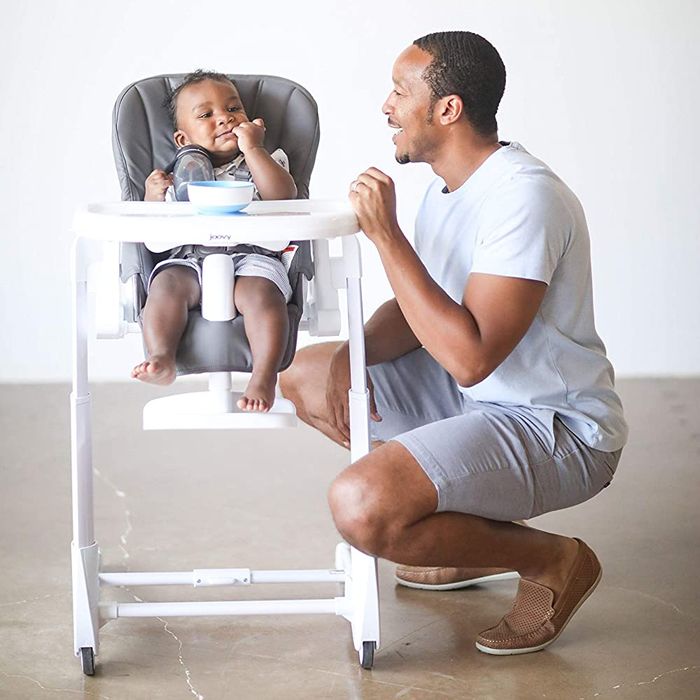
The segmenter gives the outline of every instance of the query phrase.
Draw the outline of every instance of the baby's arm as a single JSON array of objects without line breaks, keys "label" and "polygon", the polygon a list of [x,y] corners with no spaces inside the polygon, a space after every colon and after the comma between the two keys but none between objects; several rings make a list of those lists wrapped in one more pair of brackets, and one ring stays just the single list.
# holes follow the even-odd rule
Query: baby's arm
[{"label": "baby's arm", "polygon": [[148,177],[145,182],[145,192],[144,201],[165,201],[166,190],[173,184],[172,176],[164,172],[166,171],[155,169]]},{"label": "baby's arm", "polygon": [[263,119],[256,119],[251,122],[244,122],[233,130],[238,138],[238,145],[245,158],[246,163],[251,173],[252,179],[262,200],[289,199],[296,199],[297,191],[296,185],[291,175],[271,157],[264,147],[263,142],[265,130]]}]

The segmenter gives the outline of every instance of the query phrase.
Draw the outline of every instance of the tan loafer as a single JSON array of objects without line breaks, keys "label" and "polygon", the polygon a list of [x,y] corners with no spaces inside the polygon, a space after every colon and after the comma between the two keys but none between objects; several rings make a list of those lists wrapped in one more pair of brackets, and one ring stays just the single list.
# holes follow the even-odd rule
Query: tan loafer
[{"label": "tan loafer", "polygon": [[521,579],[516,597],[511,610],[496,626],[481,632],[476,641],[476,648],[488,654],[501,655],[523,654],[538,651],[546,647],[557,639],[573,615],[596,588],[602,576],[602,569],[596,555],[585,543],[577,539],[579,546],[578,553],[561,593],[555,602],[552,589],[526,579]]},{"label": "tan loafer", "polygon": [[502,568],[462,568],[440,567],[425,567],[398,565],[395,571],[395,580],[401,585],[411,588],[429,590],[451,590],[465,588],[478,584],[518,578],[517,572]]}]

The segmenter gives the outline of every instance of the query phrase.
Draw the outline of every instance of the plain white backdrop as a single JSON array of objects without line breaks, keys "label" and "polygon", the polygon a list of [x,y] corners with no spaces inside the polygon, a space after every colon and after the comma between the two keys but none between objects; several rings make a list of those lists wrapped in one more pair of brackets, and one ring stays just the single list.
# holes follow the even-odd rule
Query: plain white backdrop
[{"label": "plain white backdrop", "polygon": [[[433,175],[428,166],[395,164],[390,132],[380,108],[389,89],[392,61],[414,38],[435,30],[468,29],[485,35],[501,52],[509,77],[499,113],[499,137],[518,141],[552,167],[582,199],[591,231],[597,325],[619,375],[683,375],[700,373],[700,209],[697,128],[700,121],[700,92],[698,88],[700,5],[692,0],[588,0],[488,0],[385,3],[374,1],[335,2],[195,3],[190,0],[101,2],[36,0],[8,4],[3,11],[0,129],[3,139],[0,184],[4,260],[0,301],[0,381],[64,381],[70,378],[70,221],[76,204],[120,199],[111,150],[111,108],[120,89],[141,77],[202,67],[227,72],[283,75],[307,86],[319,104],[322,137],[311,187],[312,197],[343,198],[353,177],[371,164],[387,171],[397,182],[400,223],[409,237],[420,196]],[[94,379],[124,379],[141,356],[140,338],[99,342],[92,345],[91,374]],[[369,313],[392,294],[372,246],[363,244],[365,309]]]}]

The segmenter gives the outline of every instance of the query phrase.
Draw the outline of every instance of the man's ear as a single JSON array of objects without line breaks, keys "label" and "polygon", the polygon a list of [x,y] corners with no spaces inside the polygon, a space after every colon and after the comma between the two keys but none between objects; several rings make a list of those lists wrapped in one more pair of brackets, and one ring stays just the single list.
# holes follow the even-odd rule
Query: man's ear
[{"label": "man's ear", "polygon": [[181,130],[179,130],[174,133],[173,138],[176,145],[179,148],[190,144],[190,141],[186,134]]},{"label": "man's ear", "polygon": [[446,125],[451,124],[459,120],[464,113],[464,108],[462,99],[457,95],[449,95],[442,98],[437,102],[435,110],[441,124]]}]

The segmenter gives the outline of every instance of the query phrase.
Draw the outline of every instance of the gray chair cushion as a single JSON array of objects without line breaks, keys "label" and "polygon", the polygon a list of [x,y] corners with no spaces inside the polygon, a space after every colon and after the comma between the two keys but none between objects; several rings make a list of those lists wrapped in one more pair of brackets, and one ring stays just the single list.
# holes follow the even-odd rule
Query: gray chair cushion
[{"label": "gray chair cushion", "polygon": [[[176,150],[172,137],[174,128],[170,121],[166,105],[167,97],[185,75],[172,74],[143,79],[127,86],[118,97],[113,110],[113,149],[123,200],[143,200],[146,177],[156,168],[163,168],[172,161]],[[300,85],[281,77],[228,74],[236,85],[249,118],[264,118],[266,128],[265,147],[271,152],[281,147],[289,157],[291,174],[297,184],[298,198],[308,198],[310,180],[320,136],[317,106],[312,96]],[[183,374],[224,370],[249,371],[252,367],[247,339],[242,331],[242,318],[223,323],[205,321],[197,311],[193,311],[177,354],[178,373]],[[290,364],[294,355],[302,302],[302,275],[311,278],[313,269],[309,242],[301,242],[289,274],[294,294],[288,306],[290,317],[290,332],[282,370]],[[124,243],[121,250],[120,272],[123,282],[134,277],[139,299],[135,315],[139,318],[145,299],[146,282],[155,263],[168,255],[154,255],[141,244]]]}]

